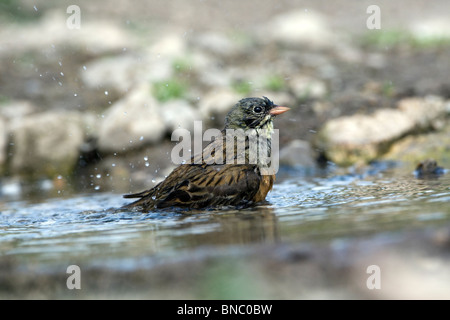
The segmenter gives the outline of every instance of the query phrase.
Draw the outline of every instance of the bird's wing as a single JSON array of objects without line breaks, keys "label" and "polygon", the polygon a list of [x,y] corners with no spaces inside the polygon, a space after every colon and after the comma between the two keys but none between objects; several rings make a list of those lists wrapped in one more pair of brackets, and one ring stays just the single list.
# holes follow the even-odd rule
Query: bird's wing
[{"label": "bird's wing", "polygon": [[197,208],[232,205],[240,205],[251,202],[254,196],[258,191],[260,186],[261,178],[257,167],[252,165],[212,165],[208,166],[199,166],[195,168],[195,173],[182,181],[171,190],[166,197],[157,203],[158,208],[178,206]]},{"label": "bird's wing", "polygon": [[126,197],[140,197],[141,199],[132,204],[137,205],[142,205],[145,209],[173,207],[171,206],[194,208],[200,208],[231,205],[232,206],[250,204],[256,194],[259,190],[262,177],[257,166],[253,165],[201,165],[182,165],[177,168],[162,182],[152,189]]}]

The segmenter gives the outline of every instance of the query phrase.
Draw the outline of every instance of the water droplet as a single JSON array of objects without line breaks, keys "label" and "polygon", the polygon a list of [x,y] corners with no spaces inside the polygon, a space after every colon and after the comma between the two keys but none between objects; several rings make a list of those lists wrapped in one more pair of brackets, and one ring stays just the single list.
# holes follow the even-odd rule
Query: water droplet
[{"label": "water droplet", "polygon": [[82,68],[85,70],[87,70],[87,67],[84,65]]},{"label": "water droplet", "polygon": [[96,177],[96,178],[100,179],[98,178],[101,178],[101,174],[97,174]]},{"label": "water droplet", "polygon": [[157,181],[154,179],[151,180],[153,184],[154,183]]},{"label": "water droplet", "polygon": [[114,163],[113,162],[112,167],[115,167],[117,165]]},{"label": "water droplet", "polygon": [[61,66],[62,66],[62,62],[60,61],[57,63]]},{"label": "water droplet", "polygon": [[33,7],[36,12],[38,11],[37,7],[35,6]]},{"label": "water droplet", "polygon": [[146,167],[149,167],[150,164],[147,162],[145,164]]},{"label": "water droplet", "polygon": [[95,189],[96,190],[100,190],[100,186],[95,186],[94,190]]},{"label": "water droplet", "polygon": [[61,74],[59,75],[64,76],[64,73],[62,72],[59,73]]},{"label": "water droplet", "polygon": [[148,157],[146,156],[144,156],[144,161],[148,161]]},{"label": "water droplet", "polygon": [[141,141],[145,140],[144,139],[144,137],[142,136],[138,139]]},{"label": "water droplet", "polygon": [[110,93],[108,91],[104,91],[104,93],[106,96]]},{"label": "water droplet", "polygon": [[152,196],[152,198],[151,196],[152,200],[156,200],[156,196]]},{"label": "water droplet", "polygon": [[77,97],[77,93],[74,93],[74,96]]}]

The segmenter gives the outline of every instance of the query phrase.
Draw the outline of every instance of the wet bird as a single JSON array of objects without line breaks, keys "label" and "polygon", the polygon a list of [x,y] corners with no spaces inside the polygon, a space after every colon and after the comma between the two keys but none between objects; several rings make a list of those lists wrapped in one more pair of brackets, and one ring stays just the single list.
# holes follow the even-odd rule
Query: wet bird
[{"label": "wet bird", "polygon": [[136,209],[146,212],[156,209],[175,207],[194,209],[228,207],[244,208],[263,201],[268,193],[272,189],[276,172],[270,170],[269,160],[272,150],[273,118],[289,110],[289,108],[276,105],[267,98],[244,98],[234,105],[226,117],[225,126],[220,135],[203,149],[202,153],[192,156],[189,163],[178,165],[167,178],[152,188],[138,193],[124,195],[124,198],[140,198],[136,201],[123,207],[127,209]]}]

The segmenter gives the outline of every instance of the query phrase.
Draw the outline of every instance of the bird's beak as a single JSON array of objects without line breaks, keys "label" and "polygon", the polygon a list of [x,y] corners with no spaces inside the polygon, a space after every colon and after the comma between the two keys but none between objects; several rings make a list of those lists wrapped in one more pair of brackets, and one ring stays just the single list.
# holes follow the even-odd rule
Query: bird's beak
[{"label": "bird's beak", "polygon": [[269,113],[271,116],[275,116],[283,113],[289,110],[290,110],[290,108],[281,106],[276,106],[272,108],[269,112]]}]

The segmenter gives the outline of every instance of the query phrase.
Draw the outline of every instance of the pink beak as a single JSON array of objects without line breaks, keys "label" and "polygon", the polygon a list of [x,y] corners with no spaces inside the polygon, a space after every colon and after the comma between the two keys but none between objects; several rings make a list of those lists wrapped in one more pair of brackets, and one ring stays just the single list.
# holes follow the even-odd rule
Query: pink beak
[{"label": "pink beak", "polygon": [[276,106],[270,110],[269,114],[273,116],[275,116],[283,113],[289,110],[290,110],[290,108],[281,106]]}]

